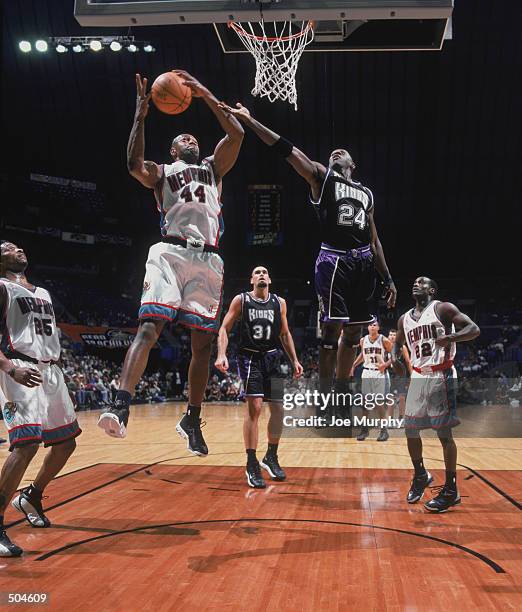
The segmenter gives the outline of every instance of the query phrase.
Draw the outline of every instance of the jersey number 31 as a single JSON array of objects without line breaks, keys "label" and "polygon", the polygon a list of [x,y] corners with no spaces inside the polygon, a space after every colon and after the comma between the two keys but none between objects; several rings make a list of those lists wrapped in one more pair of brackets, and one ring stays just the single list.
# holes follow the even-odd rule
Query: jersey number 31
[{"label": "jersey number 31", "polygon": [[253,339],[258,340],[264,339],[269,340],[271,335],[271,326],[269,325],[265,326],[261,325],[253,325]]}]

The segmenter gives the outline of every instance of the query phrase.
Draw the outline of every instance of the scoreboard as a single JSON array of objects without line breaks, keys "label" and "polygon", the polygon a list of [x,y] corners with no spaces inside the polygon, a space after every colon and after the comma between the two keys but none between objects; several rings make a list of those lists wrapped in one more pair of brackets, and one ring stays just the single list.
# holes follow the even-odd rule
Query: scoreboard
[{"label": "scoreboard", "polygon": [[282,187],[278,185],[249,185],[248,190],[248,219],[247,242],[247,246],[278,246],[282,244],[283,240],[281,228],[281,201]]}]

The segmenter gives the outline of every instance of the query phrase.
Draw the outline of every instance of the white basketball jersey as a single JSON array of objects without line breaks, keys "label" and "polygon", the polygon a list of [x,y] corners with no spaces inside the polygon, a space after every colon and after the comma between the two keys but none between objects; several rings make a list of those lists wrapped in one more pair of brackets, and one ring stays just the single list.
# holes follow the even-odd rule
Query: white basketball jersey
[{"label": "white basketball jersey", "polygon": [[405,336],[410,353],[411,363],[413,367],[419,368],[441,364],[447,361],[453,360],[456,352],[456,344],[452,342],[448,348],[444,348],[435,344],[435,339],[440,336],[445,335],[446,331],[444,326],[437,316],[436,311],[436,305],[441,302],[434,299],[425,309],[417,321],[412,316],[414,309],[407,312],[403,319],[403,324]]},{"label": "white basketball jersey", "polygon": [[41,361],[59,360],[61,350],[53,306],[48,291],[40,287],[36,287],[34,292],[19,284],[5,279],[0,280],[7,290],[7,306],[1,329],[2,340],[1,345],[3,353],[14,350]]},{"label": "white basketball jersey", "polygon": [[372,342],[369,335],[364,336],[363,341],[362,351],[364,359],[364,368],[372,370],[378,370],[378,365],[385,361],[385,354],[386,352],[383,345],[383,337],[380,333],[377,338]]},{"label": "white basketball jersey", "polygon": [[163,166],[164,175],[155,192],[161,219],[161,231],[163,236],[174,236],[184,238],[192,238],[210,245],[217,246],[223,229],[221,214],[221,206],[217,184],[212,165],[209,160],[203,160],[201,165],[188,164],[181,159],[171,164],[167,164]]}]

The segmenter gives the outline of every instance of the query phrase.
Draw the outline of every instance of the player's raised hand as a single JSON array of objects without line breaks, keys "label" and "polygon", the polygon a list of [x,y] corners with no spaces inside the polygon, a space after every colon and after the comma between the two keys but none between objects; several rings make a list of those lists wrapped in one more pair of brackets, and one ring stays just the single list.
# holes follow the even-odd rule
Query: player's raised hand
[{"label": "player's raised hand", "polygon": [[392,279],[385,285],[385,289],[382,297],[386,300],[388,309],[391,309],[395,307],[397,295],[397,289]]},{"label": "player's raised hand", "polygon": [[208,93],[208,89],[200,83],[197,79],[187,72],[183,70],[174,70],[175,74],[179,76],[183,84],[191,89],[193,97],[202,97]]},{"label": "player's raised hand", "polygon": [[43,381],[39,370],[33,368],[23,367],[16,367],[11,375],[11,376],[16,382],[30,388],[39,386]]},{"label": "player's raised hand", "polygon": [[296,378],[300,378],[303,374],[303,367],[300,362],[297,360],[292,364],[293,366],[293,377]]},{"label": "player's raised hand", "polygon": [[226,356],[219,356],[219,354],[214,364],[217,369],[223,373],[227,372],[229,368],[229,365],[228,360]]},{"label": "player's raised hand", "polygon": [[142,79],[140,74],[136,74],[136,87],[137,91],[136,106],[136,119],[140,120],[144,119],[147,115],[149,107],[149,103],[151,96],[150,90],[147,94],[147,85],[148,81],[146,77]]},{"label": "player's raised hand", "polygon": [[236,103],[236,108],[232,107],[228,105],[224,102],[219,102],[218,107],[226,113],[234,116],[241,121],[245,122],[249,120],[251,116],[250,111],[240,103]]}]

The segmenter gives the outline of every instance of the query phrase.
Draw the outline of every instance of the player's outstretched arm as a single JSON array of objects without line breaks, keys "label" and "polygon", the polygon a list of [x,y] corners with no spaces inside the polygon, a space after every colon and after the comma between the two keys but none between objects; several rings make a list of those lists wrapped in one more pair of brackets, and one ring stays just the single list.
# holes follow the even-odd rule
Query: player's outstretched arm
[{"label": "player's outstretched arm", "polygon": [[241,315],[242,304],[241,299],[241,295],[236,295],[233,299],[220,327],[217,342],[218,347],[217,356],[214,366],[222,372],[226,373],[229,367],[228,360],[226,356],[226,352],[229,340],[229,335],[236,321]]},{"label": "player's outstretched arm", "polygon": [[238,120],[232,115],[226,112],[220,107],[219,102],[212,93],[195,78],[186,71],[176,70],[175,72],[182,78],[183,84],[190,88],[193,96],[202,98],[217,118],[226,135],[218,144],[215,149],[213,157],[214,166],[217,174],[221,178],[232,169],[237,159],[241,146],[244,135],[244,129]]},{"label": "player's outstretched arm", "polygon": [[294,341],[288,326],[287,315],[287,307],[286,302],[283,298],[279,298],[281,307],[281,325],[280,340],[284,350],[292,364],[294,374],[294,378],[299,378],[303,373],[303,367],[299,361],[296,353]]},{"label": "player's outstretched arm", "polygon": [[249,110],[238,102],[235,108],[231,107],[222,102],[219,107],[236,117],[244,124],[250,128],[260,139],[277,153],[284,157],[289,164],[308,182],[312,190],[312,194],[315,199],[318,199],[320,195],[321,184],[326,174],[326,170],[324,166],[318,162],[312,161],[301,151],[291,143],[252,117]]},{"label": "player's outstretched arm", "polygon": [[438,337],[435,341],[438,346],[446,347],[453,342],[462,342],[472,340],[480,335],[480,329],[477,324],[470,319],[467,315],[463,313],[452,303],[446,302],[437,305],[437,314],[444,325],[447,329],[455,326],[456,331],[446,335]]},{"label": "player's outstretched arm", "polygon": [[140,75],[136,73],[136,84],[137,92],[135,117],[129,138],[127,149],[127,167],[130,174],[146,187],[153,188],[159,181],[161,177],[162,168],[157,164],[151,161],[144,161],[144,154],[145,143],[144,132],[144,122],[148,112],[149,104],[151,93],[147,91],[147,78],[142,79]]},{"label": "player's outstretched arm", "polygon": [[383,297],[387,300],[387,305],[390,309],[395,306],[397,295],[397,290],[388,268],[385,257],[382,245],[379,239],[375,223],[373,210],[371,210],[368,215],[370,227],[371,243],[372,249],[376,259],[376,269],[383,279],[385,284],[385,292]]}]

